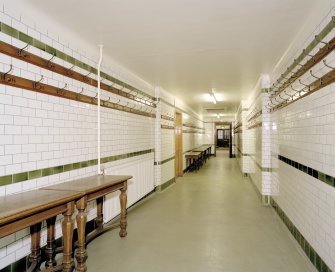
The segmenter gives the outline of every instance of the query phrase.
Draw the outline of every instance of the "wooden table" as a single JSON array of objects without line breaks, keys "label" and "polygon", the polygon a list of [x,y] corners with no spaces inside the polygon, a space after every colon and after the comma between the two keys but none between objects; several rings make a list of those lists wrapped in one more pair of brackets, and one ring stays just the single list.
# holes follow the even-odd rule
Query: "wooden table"
[{"label": "wooden table", "polygon": [[[77,199],[75,203],[78,213],[76,217],[78,236],[77,250],[75,255],[77,262],[76,271],[86,271],[86,261],[87,257],[86,248],[86,243],[90,241],[102,233],[115,227],[120,226],[121,229],[119,233],[120,237],[125,237],[127,234],[126,228],[127,224],[126,217],[126,209],[127,197],[126,193],[127,187],[127,181],[133,177],[130,176],[94,175],[96,176],[93,176],[42,188],[44,190],[60,192],[60,191],[69,192],[80,193],[81,197]],[[121,191],[120,198],[121,213],[120,218],[120,223],[111,225],[103,225],[103,197],[108,194],[119,190]],[[96,199],[97,207],[97,217],[95,221],[97,226],[96,230],[89,234],[86,239],[85,230],[87,219],[87,212],[86,214],[87,203]]]},{"label": "wooden table", "polygon": [[34,271],[39,269],[41,259],[40,240],[40,233],[43,220],[47,220],[46,269],[52,268],[56,264],[55,259],[55,242],[54,237],[56,216],[60,214],[64,214],[64,219],[62,223],[62,231],[64,239],[63,253],[64,255],[62,267],[63,271],[72,271],[74,267],[74,262],[72,258],[72,243],[74,224],[72,217],[74,210],[74,206],[75,200],[81,198],[83,194],[80,192],[70,192],[66,191],[58,192],[43,190],[36,190],[12,195],[0,197],[0,238],[7,236],[25,228],[30,227],[31,239],[31,252],[29,259],[31,264],[28,271]]},{"label": "wooden table", "polygon": [[188,152],[185,154],[186,164],[186,169],[189,169],[190,171],[194,170],[198,170],[200,167],[200,161],[199,161],[201,157],[201,152],[190,151],[192,152]]}]

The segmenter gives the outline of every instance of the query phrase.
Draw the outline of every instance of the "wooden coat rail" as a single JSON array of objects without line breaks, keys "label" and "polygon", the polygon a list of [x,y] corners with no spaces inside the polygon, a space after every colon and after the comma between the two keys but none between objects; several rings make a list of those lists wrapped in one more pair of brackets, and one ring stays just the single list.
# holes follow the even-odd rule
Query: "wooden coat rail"
[{"label": "wooden coat rail", "polygon": [[262,115],[262,110],[258,111],[251,116],[247,121],[249,122],[254,119],[255,119],[260,116]]},{"label": "wooden coat rail", "polygon": [[289,73],[291,73],[294,68],[314,49],[316,45],[320,43],[333,29],[335,26],[335,16],[332,16],[332,17],[330,21],[313,40],[302,52],[287,69],[279,78],[276,82],[280,84],[281,81],[285,79],[285,80]]},{"label": "wooden coat rail", "polygon": [[[335,82],[335,70],[332,70],[320,78],[316,80],[312,83],[300,91],[299,91],[298,97],[294,99],[290,100],[285,100],[285,99],[280,103],[279,104],[272,107],[270,111],[273,112],[291,104],[302,98],[331,84]],[[301,92],[304,92],[304,94],[300,96]]]},{"label": "wooden coat rail", "polygon": [[[84,75],[80,73],[73,70],[73,65],[71,68],[67,68],[52,62],[53,56],[50,60],[46,60],[43,58],[28,52],[28,51],[21,49],[6,43],[0,41],[0,53],[10,56],[14,58],[22,60],[34,65],[73,79],[87,84],[97,88],[97,80],[92,78],[88,75]],[[140,98],[132,94],[108,85],[102,82],[101,83],[101,89],[106,91],[129,99],[143,104],[154,108],[156,107],[155,102],[147,100],[143,98],[144,96]]]},{"label": "wooden coat rail", "polygon": [[161,119],[162,119],[170,121],[174,121],[175,119],[172,117],[165,115],[161,115]]},{"label": "wooden coat rail", "polygon": [[[23,78],[18,76],[10,75],[7,73],[0,73],[0,84],[2,84],[24,89],[37,92],[54,96],[61,97],[66,99],[73,100],[93,105],[97,105],[97,99],[93,97],[88,96],[64,89],[62,89],[39,82],[34,81]],[[155,114],[139,110],[107,101],[101,100],[101,106],[104,107],[117,110],[139,115],[155,118]]]},{"label": "wooden coat rail", "polygon": [[174,126],[162,125],[161,126],[162,129],[168,129],[173,130],[176,128]]},{"label": "wooden coat rail", "polygon": [[258,122],[252,125],[248,126],[248,130],[251,129],[259,127],[262,127],[262,122]]},{"label": "wooden coat rail", "polygon": [[313,56],[298,70],[289,78],[279,87],[278,88],[274,87],[272,87],[272,89],[275,93],[275,95],[279,95],[282,92],[301,76],[307,72],[314,66],[320,62],[335,49],[335,39],[334,37],[331,41],[324,46]]}]

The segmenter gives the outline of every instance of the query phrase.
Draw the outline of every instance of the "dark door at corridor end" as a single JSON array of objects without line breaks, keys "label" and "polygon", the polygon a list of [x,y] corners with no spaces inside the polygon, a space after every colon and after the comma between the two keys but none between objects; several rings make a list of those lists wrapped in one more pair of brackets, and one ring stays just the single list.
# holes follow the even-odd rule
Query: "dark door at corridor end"
[{"label": "dark door at corridor end", "polygon": [[228,149],[230,142],[230,130],[228,129],[217,129],[217,146],[220,147],[227,147]]}]

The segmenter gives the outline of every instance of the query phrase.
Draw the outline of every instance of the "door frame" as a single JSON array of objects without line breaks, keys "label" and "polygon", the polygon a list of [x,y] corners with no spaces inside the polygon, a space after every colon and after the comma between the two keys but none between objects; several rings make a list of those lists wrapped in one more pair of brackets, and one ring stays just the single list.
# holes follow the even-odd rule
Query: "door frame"
[{"label": "door frame", "polygon": [[217,142],[217,126],[229,126],[230,131],[229,144],[229,157],[232,158],[232,144],[233,146],[232,139],[232,122],[214,122],[214,138],[215,148],[216,150]]},{"label": "door frame", "polygon": [[182,112],[176,110],[175,115],[175,177],[179,177],[183,176],[183,152],[182,133],[183,128],[182,119]]}]

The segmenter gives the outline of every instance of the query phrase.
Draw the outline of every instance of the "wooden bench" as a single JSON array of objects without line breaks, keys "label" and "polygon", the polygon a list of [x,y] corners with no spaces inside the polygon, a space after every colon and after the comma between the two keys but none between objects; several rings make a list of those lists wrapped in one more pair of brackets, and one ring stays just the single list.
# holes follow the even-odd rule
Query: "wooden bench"
[{"label": "wooden bench", "polygon": [[[127,224],[126,217],[126,208],[127,198],[126,194],[127,186],[127,181],[133,177],[129,176],[113,176],[107,175],[103,176],[98,175],[90,177],[76,180],[42,188],[41,189],[8,196],[0,197],[0,238],[7,236],[25,228],[30,227],[31,239],[31,253],[29,258],[31,265],[28,271],[35,271],[39,269],[41,263],[40,234],[42,223],[45,219],[47,223],[46,271],[72,271],[74,268],[74,261],[72,258],[72,249],[74,222],[72,218],[75,206],[78,211],[76,218],[78,235],[77,248],[75,256],[77,261],[76,271],[86,271],[86,261],[87,257],[86,248],[86,243],[90,241],[107,230],[120,226],[120,236],[124,238],[127,234],[126,229]],[[103,224],[103,197],[108,194],[119,190],[121,191],[120,197],[121,215],[119,224]],[[87,203],[94,200],[97,202],[97,217],[95,220],[97,228],[85,238],[85,230],[87,218],[86,211]],[[63,246],[61,251],[55,249],[55,228],[56,216],[63,213],[64,217],[62,224]],[[57,267],[55,259],[56,252],[64,252],[62,265]]]}]

